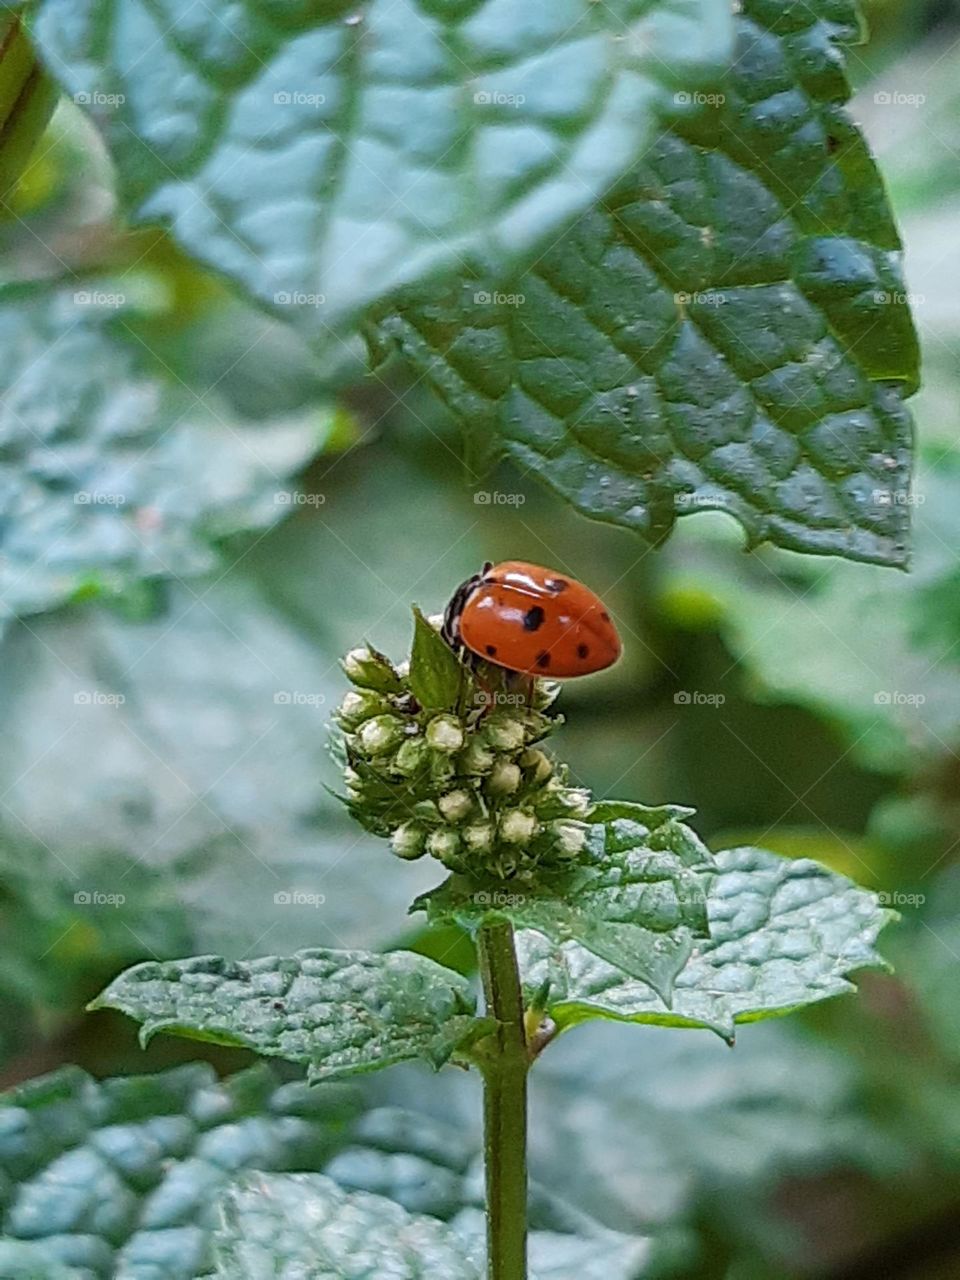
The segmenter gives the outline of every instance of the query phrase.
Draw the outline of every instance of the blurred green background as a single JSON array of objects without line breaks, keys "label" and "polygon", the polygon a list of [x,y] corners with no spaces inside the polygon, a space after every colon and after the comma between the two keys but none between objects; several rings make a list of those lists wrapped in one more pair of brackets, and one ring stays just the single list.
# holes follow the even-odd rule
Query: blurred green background
[{"label": "blurred green background", "polygon": [[[156,233],[127,233],[115,218],[108,165],[77,110],[61,106],[20,187],[0,240],[4,279],[32,282],[23,304],[43,342],[8,327],[6,342],[42,389],[96,410],[98,439],[76,439],[77,450],[133,449],[137,433],[117,420],[142,422],[149,462],[135,464],[149,517],[132,546],[105,520],[86,546],[69,540],[70,504],[17,534],[24,565],[44,545],[43,573],[27,581],[15,562],[2,567],[10,618],[0,618],[0,1053],[7,1086],[69,1061],[100,1075],[146,1071],[197,1055],[192,1046],[159,1040],[141,1054],[129,1023],[81,1006],[126,962],[210,950],[240,957],[306,945],[415,945],[448,963],[469,963],[469,950],[456,935],[419,935],[405,904],[431,881],[429,868],[388,863],[385,849],[355,831],[323,786],[335,782],[326,751],[326,720],[342,688],[336,657],[364,637],[397,656],[409,642],[409,602],[439,611],[453,587],[487,559],[514,557],[560,566],[608,598],[625,637],[626,657],[612,672],[565,689],[559,753],[598,795],[696,805],[698,829],[718,848],[746,840],[791,855],[810,854],[883,893],[904,917],[884,943],[896,975],[865,975],[860,995],[786,1022],[743,1030],[733,1053],[704,1033],[609,1027],[574,1032],[545,1058],[533,1092],[534,1177],[611,1227],[661,1233],[664,1275],[738,1280],[960,1277],[960,244],[960,10],[946,0],[875,0],[867,6],[873,39],[851,55],[856,114],[875,147],[905,234],[907,275],[925,353],[926,385],[914,404],[920,444],[914,501],[914,560],[911,574],[766,549],[745,555],[739,528],[719,514],[686,518],[663,550],[649,552],[629,533],[586,522],[520,472],[504,466],[478,488],[467,481],[457,433],[427,391],[396,374],[366,375],[362,348],[338,344],[316,357],[279,323],[248,310]],[[374,1102],[402,1102],[461,1127],[477,1105],[469,1080],[431,1082],[403,1069],[367,1087]],[[293,887],[325,896],[321,909],[276,907],[273,894]],[[58,329],[78,290],[93,298],[81,333]],[[100,405],[92,369],[109,369],[113,405]],[[211,1058],[224,1071],[248,1060],[226,1051]],[[90,473],[109,492],[109,466]]]}]

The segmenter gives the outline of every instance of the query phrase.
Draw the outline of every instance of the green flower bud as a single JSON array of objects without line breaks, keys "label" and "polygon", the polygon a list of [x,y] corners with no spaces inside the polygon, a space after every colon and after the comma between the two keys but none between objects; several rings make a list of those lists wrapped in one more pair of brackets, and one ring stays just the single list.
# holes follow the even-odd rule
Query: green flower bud
[{"label": "green flower bud", "polygon": [[350,690],[344,696],[336,713],[338,721],[343,728],[348,731],[356,729],[365,721],[389,710],[389,704],[381,695],[368,690]]},{"label": "green flower bud", "polygon": [[428,748],[425,740],[421,737],[407,737],[401,744],[397,751],[392,764],[393,769],[403,777],[409,777],[417,773],[426,760]]},{"label": "green flower bud", "polygon": [[359,744],[365,754],[373,756],[382,755],[394,749],[400,741],[403,733],[403,722],[394,715],[383,714],[366,721],[360,726],[357,736]]},{"label": "green flower bud", "polygon": [[455,790],[441,797],[438,802],[438,807],[443,817],[449,822],[459,822],[465,819],[473,809],[473,798],[466,790]]},{"label": "green flower bud", "polygon": [[366,646],[352,649],[344,658],[341,664],[345,673],[352,683],[363,688],[384,693],[399,693],[402,688],[400,678],[390,662],[384,655]]},{"label": "green flower bud", "polygon": [[425,852],[425,834],[423,830],[417,823],[407,821],[401,824],[392,835],[391,842],[393,852],[398,856],[406,860],[414,860],[422,856]]},{"label": "green flower bud", "polygon": [[470,776],[481,776],[489,772],[493,766],[496,758],[493,751],[482,742],[474,738],[468,745],[459,762],[462,772]]},{"label": "green flower bud", "polygon": [[520,765],[531,774],[530,781],[533,785],[541,785],[551,777],[553,770],[553,763],[544,752],[536,748],[530,748],[524,752],[519,761]]},{"label": "green flower bud", "polygon": [[457,833],[448,829],[443,829],[431,832],[427,839],[427,849],[430,854],[442,862],[446,862],[455,858],[459,850],[460,842]]},{"label": "green flower bud", "polygon": [[564,858],[572,858],[578,856],[585,848],[587,844],[587,825],[571,821],[558,820],[550,824],[549,830],[555,842],[555,851]]},{"label": "green flower bud", "polygon": [[562,685],[557,681],[548,681],[538,678],[534,683],[532,705],[539,711],[545,711],[556,701],[561,691]]},{"label": "green flower bud", "polygon": [[455,753],[463,747],[464,739],[463,727],[455,717],[449,714],[441,714],[434,717],[427,726],[426,733],[426,739],[429,745],[438,751],[449,754]]},{"label": "green flower bud", "polygon": [[485,727],[485,735],[489,743],[499,751],[511,752],[519,750],[524,744],[526,735],[524,724],[518,719],[511,716],[498,716],[489,718]]},{"label": "green flower bud", "polygon": [[502,814],[499,825],[499,832],[501,839],[510,844],[528,844],[536,834],[538,829],[538,822],[533,814],[521,809],[511,809]]},{"label": "green flower bud", "polygon": [[522,779],[521,770],[516,763],[503,759],[497,759],[490,773],[487,785],[489,793],[493,796],[506,796],[515,793],[518,789]]},{"label": "green flower bud", "polygon": [[494,823],[487,821],[483,821],[470,824],[462,829],[463,840],[469,850],[474,853],[481,854],[489,852],[493,845],[495,833]]}]

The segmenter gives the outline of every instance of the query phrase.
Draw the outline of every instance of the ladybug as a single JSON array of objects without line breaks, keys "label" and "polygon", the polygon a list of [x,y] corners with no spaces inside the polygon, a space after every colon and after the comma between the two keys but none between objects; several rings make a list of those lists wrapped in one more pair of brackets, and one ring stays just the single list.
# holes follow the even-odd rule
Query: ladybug
[{"label": "ladybug", "polygon": [[495,565],[488,562],[480,573],[465,581],[455,592],[444,614],[443,634],[448,643],[507,670],[537,676],[567,678],[589,674],[610,667],[619,657],[622,644],[607,608],[589,588],[558,571],[521,561],[506,561]]}]

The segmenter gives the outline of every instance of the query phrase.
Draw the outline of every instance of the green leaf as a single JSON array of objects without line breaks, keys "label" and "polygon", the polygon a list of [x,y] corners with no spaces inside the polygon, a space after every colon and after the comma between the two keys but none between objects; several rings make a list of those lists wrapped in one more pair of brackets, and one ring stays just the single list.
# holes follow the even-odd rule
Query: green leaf
[{"label": "green leaf", "polygon": [[640,165],[527,271],[495,285],[470,275],[443,288],[414,288],[379,312],[374,346],[392,341],[443,396],[470,435],[500,442],[501,450],[551,485],[584,514],[634,529],[655,542],[666,536],[678,515],[716,507],[738,517],[751,544],[766,539],[797,550],[901,566],[907,558],[911,424],[901,400],[917,385],[917,348],[900,267],[900,243],[880,179],[861,135],[842,108],[849,94],[839,42],[857,36],[854,5],[826,0],[785,8],[768,0],[744,0],[740,8],[738,48],[720,95],[699,95],[699,108],[657,137]]},{"label": "green leaf", "polygon": [[7,353],[0,376],[3,493],[0,502],[0,618],[45,610],[75,595],[118,592],[146,577],[180,577],[209,571],[216,563],[213,540],[242,529],[266,527],[291,510],[289,478],[322,445],[332,426],[333,414],[312,408],[258,421],[242,419],[211,387],[200,397],[153,358],[127,322],[137,308],[116,283],[88,280],[82,288],[59,286],[11,286],[0,289],[0,346]]},{"label": "green leaf", "polygon": [[102,0],[44,0],[35,28],[44,57],[70,94],[109,95],[100,113],[130,211],[139,221],[163,221],[186,250],[317,335],[393,289],[466,261],[482,261],[495,271],[529,257],[641,155],[662,112],[672,107],[673,88],[694,89],[730,52],[729,12],[718,0],[619,0],[608,6],[573,0],[532,9],[521,0],[362,0],[293,5],[275,13],[250,0],[235,4],[228,21],[185,0],[173,0],[161,13],[142,3],[119,12]]},{"label": "green leaf", "polygon": [[219,957],[200,957],[174,962],[145,962],[118,976],[90,1007],[118,1009],[141,1022],[141,1040],[144,1045],[159,1031],[236,1046],[306,1064],[312,1081],[381,1069],[407,1059],[421,1057],[438,1068],[490,1028],[484,1020],[474,1018],[475,1002],[467,979],[424,957],[406,951],[379,955],[367,952],[313,949],[288,957],[265,957],[249,962],[231,962]]},{"label": "green leaf", "polygon": [[[412,1214],[387,1198],[361,1191],[345,1192],[333,1179],[315,1174],[246,1174],[224,1193],[218,1207],[221,1223],[214,1237],[217,1260],[216,1276],[224,1280],[244,1280],[248,1277],[318,1275],[355,1280],[373,1280],[388,1275],[399,1280],[481,1280],[485,1273],[483,1217],[479,1211],[467,1211],[450,1225],[421,1214]],[[651,1249],[648,1241],[598,1229],[589,1237],[533,1231],[530,1238],[531,1280],[568,1280],[573,1273],[587,1280],[637,1280],[646,1273]]]},{"label": "green leaf", "polygon": [[414,636],[410,662],[410,685],[420,705],[429,710],[455,709],[461,686],[462,671],[456,655],[418,608],[414,608]]},{"label": "green leaf", "polygon": [[56,88],[36,58],[18,12],[10,13],[9,9],[21,6],[0,5],[0,211],[8,212],[4,202],[19,180],[53,112],[57,99]]},{"label": "green leaf", "polygon": [[[359,1106],[354,1092],[329,1086],[319,1090],[298,1082],[279,1086],[264,1067],[220,1081],[207,1065],[193,1064],[155,1075],[96,1081],[74,1067],[17,1087],[0,1101],[0,1168],[2,1172],[0,1274],[60,1280],[58,1266],[82,1280],[110,1276],[159,1280],[189,1280],[206,1273],[210,1264],[209,1236],[215,1196],[231,1179],[250,1167],[283,1170],[317,1169],[343,1144]],[[33,1257],[35,1270],[7,1270],[8,1259],[20,1259],[25,1268]]]},{"label": "green leaf", "polygon": [[524,982],[531,993],[549,983],[548,1012],[562,1029],[593,1018],[677,1026],[708,1027],[732,1043],[736,1024],[784,1015],[800,1007],[855,989],[848,976],[859,969],[885,965],[874,946],[878,933],[894,914],[879,905],[877,896],[809,859],[788,860],[751,847],[716,854],[716,873],[707,902],[710,922],[709,938],[699,942],[676,977],[669,1007],[651,988],[571,941],[555,947],[542,933],[523,933],[518,944]]},{"label": "green leaf", "polygon": [[[537,930],[559,946],[572,941],[654,989],[668,1005],[674,980],[690,956],[696,936],[706,932],[706,885],[703,872],[710,868],[710,854],[682,820],[690,811],[671,806],[649,809],[639,805],[610,805],[610,818],[590,826],[590,854],[571,868],[533,883],[490,881],[453,876],[436,889],[416,900],[413,910],[425,910],[432,923],[451,921],[473,931],[488,919],[506,918],[519,928]],[[605,816],[602,804],[596,816]]]},{"label": "green leaf", "polygon": [[482,1280],[480,1268],[467,1255],[466,1245],[449,1226],[429,1217],[410,1214],[389,1200],[361,1192],[344,1192],[331,1179],[317,1175],[260,1175],[240,1180],[222,1197],[218,1209],[222,1221],[214,1236],[217,1277],[228,1280],[254,1276],[284,1278],[307,1275],[356,1280],[388,1276],[403,1280]]}]

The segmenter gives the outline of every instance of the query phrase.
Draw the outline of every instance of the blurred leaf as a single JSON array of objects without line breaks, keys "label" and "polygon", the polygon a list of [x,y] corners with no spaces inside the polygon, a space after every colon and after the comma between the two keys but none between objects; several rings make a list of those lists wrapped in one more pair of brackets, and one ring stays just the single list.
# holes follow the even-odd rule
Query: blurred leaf
[{"label": "blurred leaf", "polygon": [[952,609],[957,579],[954,549],[960,536],[960,454],[938,450],[936,458],[924,458],[912,497],[916,527],[915,563],[910,576],[892,576],[872,567],[831,562],[815,567],[783,552],[745,558],[706,529],[692,532],[668,553],[676,558],[666,583],[665,604],[676,590],[695,586],[709,592],[723,610],[722,632],[733,653],[756,680],[756,693],[766,701],[799,703],[842,727],[850,745],[850,755],[876,769],[914,771],[924,762],[951,751],[957,742],[960,722],[960,609]]},{"label": "blurred leaf", "polygon": [[531,14],[513,0],[454,7],[413,0],[398,8],[388,0],[293,7],[279,20],[250,0],[236,4],[229,22],[179,0],[160,17],[144,7],[117,15],[98,0],[44,0],[35,25],[40,49],[71,95],[81,94],[101,118],[118,167],[126,204],[140,221],[164,221],[188,251],[317,335],[349,319],[370,300],[466,260],[483,260],[497,271],[532,254],[642,154],[658,118],[671,105],[670,87],[697,85],[729,52],[730,23],[725,5],[709,0],[620,0],[614,9],[574,0]]},{"label": "blurred leaf", "polygon": [[216,1194],[244,1169],[292,1170],[317,1168],[343,1143],[358,1108],[354,1094],[336,1089],[314,1089],[300,1083],[280,1085],[261,1067],[220,1082],[206,1065],[194,1064],[159,1074],[97,1082],[75,1067],[30,1082],[5,1095],[0,1106],[0,1167],[3,1177],[0,1271],[7,1276],[7,1258],[35,1256],[37,1277],[47,1277],[46,1264],[75,1267],[77,1277],[151,1277],[155,1280],[189,1280],[207,1270]]},{"label": "blurred leaf", "polygon": [[198,397],[136,339],[126,321],[126,296],[91,284],[89,288],[17,286],[0,290],[0,342],[7,354],[0,381],[4,407],[0,427],[4,443],[0,583],[4,615],[45,610],[80,592],[115,592],[145,576],[181,577],[207,571],[217,562],[211,541],[237,530],[267,526],[291,509],[289,478],[323,444],[331,429],[332,415],[328,409],[302,409],[292,416],[243,421],[215,392]]},{"label": "blurred leaf", "polygon": [[745,0],[738,10],[739,47],[722,94],[692,96],[699,109],[656,139],[643,164],[538,260],[535,270],[504,283],[473,280],[409,290],[398,309],[384,307],[375,344],[395,342],[422,375],[430,379],[472,436],[499,437],[507,454],[546,480],[585,514],[636,529],[656,542],[668,534],[677,514],[717,507],[738,517],[750,540],[885,564],[905,563],[909,508],[897,500],[909,484],[911,427],[901,399],[916,387],[918,354],[899,264],[900,243],[877,171],[859,132],[842,107],[849,95],[840,45],[860,32],[853,4],[824,0],[782,11],[767,0]]},{"label": "blurred leaf", "polygon": [[[706,930],[705,887],[699,874],[710,866],[710,855],[691,830],[679,820],[690,812],[672,805],[650,810],[638,805],[609,806],[609,818],[590,827],[590,854],[568,869],[542,878],[539,882],[482,880],[455,875],[416,901],[413,910],[425,910],[430,922],[453,922],[473,932],[488,919],[508,919],[517,927],[537,930],[559,946],[573,940],[622,976],[630,975],[654,989],[668,1005],[674,980],[692,953],[694,936]],[[604,817],[602,805],[596,816]]]},{"label": "blurred leaf", "polygon": [[651,988],[571,941],[555,947],[540,933],[524,932],[519,939],[520,968],[530,994],[548,983],[547,1011],[561,1029],[594,1018],[666,1025],[708,1027],[732,1043],[736,1024],[783,1015],[807,1004],[855,989],[847,976],[861,968],[884,966],[873,944],[891,914],[880,907],[876,895],[808,860],[786,860],[760,850],[744,847],[716,854],[716,871],[707,900],[710,921],[709,937],[697,946],[675,978],[672,1000],[667,1006]]},{"label": "blurred leaf", "polygon": [[220,1224],[215,1233],[216,1275],[224,1280],[237,1280],[241,1277],[292,1277],[312,1274],[334,1277],[390,1276],[402,1280],[481,1280],[481,1268],[468,1257],[466,1245],[451,1228],[432,1218],[411,1214],[387,1199],[362,1192],[345,1192],[331,1179],[317,1175],[261,1175],[238,1180],[219,1201]]},{"label": "blurred leaf", "polygon": [[15,187],[51,117],[57,98],[57,90],[37,59],[18,13],[8,11],[21,6],[4,4],[0,6],[0,208],[4,214],[8,213],[6,199]]},{"label": "blurred leaf", "polygon": [[139,964],[114,980],[90,1008],[115,1008],[142,1022],[142,1044],[161,1031],[241,1047],[308,1065],[308,1078],[315,1081],[381,1069],[409,1058],[423,1057],[438,1069],[490,1027],[473,1016],[476,1003],[468,980],[424,957],[401,951],[378,955],[369,952],[316,949],[287,957],[264,957],[247,963],[206,956],[174,962]]},{"label": "blurred leaf", "polygon": [[426,709],[446,709],[456,705],[461,685],[461,669],[459,661],[450,647],[442,638],[439,633],[424,617],[420,609],[414,608],[414,636],[410,662],[410,685],[420,705]]}]

